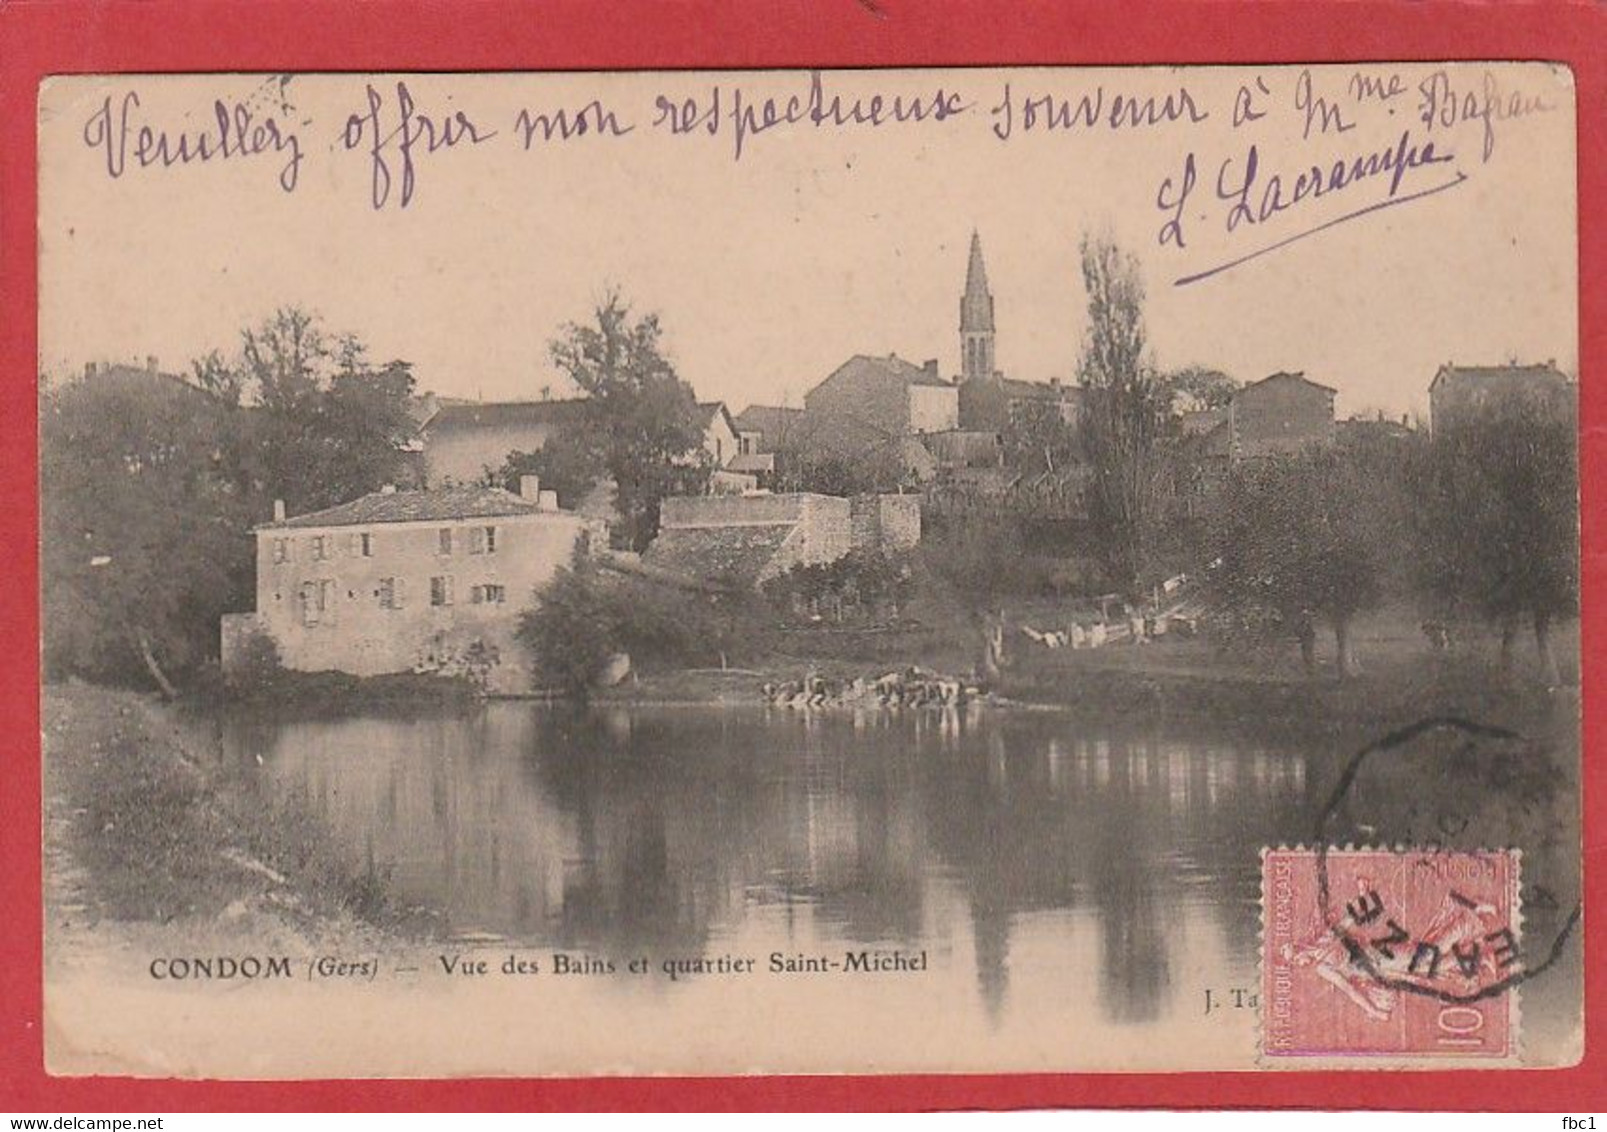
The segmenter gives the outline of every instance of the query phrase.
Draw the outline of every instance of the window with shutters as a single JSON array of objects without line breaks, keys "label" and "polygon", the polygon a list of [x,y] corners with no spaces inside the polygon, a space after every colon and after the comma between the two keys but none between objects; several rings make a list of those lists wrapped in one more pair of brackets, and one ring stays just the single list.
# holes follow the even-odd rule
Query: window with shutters
[{"label": "window with shutters", "polygon": [[377,593],[379,607],[383,609],[398,609],[396,579],[392,577],[380,578]]},{"label": "window with shutters", "polygon": [[453,532],[451,528],[440,528],[439,533],[439,554],[448,556],[453,553]]},{"label": "window with shutters", "polygon": [[327,536],[317,535],[311,537],[311,556],[314,561],[321,561],[326,559],[328,555]]},{"label": "window with shutters", "polygon": [[431,580],[431,606],[447,606],[452,604],[452,578],[448,576],[433,576]]},{"label": "window with shutters", "polygon": [[273,563],[287,563],[290,559],[290,538],[274,538],[273,543]]}]

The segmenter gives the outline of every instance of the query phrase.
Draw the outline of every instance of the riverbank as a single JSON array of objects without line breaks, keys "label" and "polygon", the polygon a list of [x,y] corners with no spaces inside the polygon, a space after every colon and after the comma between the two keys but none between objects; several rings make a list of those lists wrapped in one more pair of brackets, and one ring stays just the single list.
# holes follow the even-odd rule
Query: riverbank
[{"label": "riverbank", "polygon": [[[1165,636],[1145,645],[1117,644],[1098,649],[1051,649],[1014,633],[1007,666],[989,702],[1000,706],[1061,710],[1092,719],[1167,719],[1211,725],[1212,729],[1290,730],[1347,737],[1365,732],[1377,734],[1429,716],[1454,715],[1538,731],[1560,704],[1578,706],[1578,625],[1559,627],[1553,647],[1563,669],[1561,685],[1549,688],[1541,679],[1532,644],[1520,649],[1511,675],[1499,672],[1497,636],[1491,631],[1467,632],[1449,650],[1434,651],[1414,622],[1400,611],[1384,611],[1358,620],[1353,635],[1359,671],[1341,681],[1334,668],[1331,639],[1321,644],[1316,672],[1308,675],[1293,644],[1229,648],[1207,637]],[[859,678],[869,681],[914,664],[939,673],[964,674],[968,665],[962,639],[913,633],[825,631],[788,633],[779,644],[738,670],[692,669],[639,675],[621,686],[596,692],[598,702],[674,704],[752,704],[761,685],[819,676],[842,687]]]},{"label": "riverbank", "polygon": [[305,813],[252,788],[249,769],[227,767],[205,738],[207,723],[188,721],[182,710],[137,693],[74,682],[46,686],[43,692],[46,948],[51,966],[87,961],[104,964],[119,953],[162,954],[168,940],[188,955],[200,944],[239,941],[256,949],[269,940],[349,951],[369,951],[388,940],[428,936],[434,925],[431,913],[397,905],[383,876],[352,869]]}]

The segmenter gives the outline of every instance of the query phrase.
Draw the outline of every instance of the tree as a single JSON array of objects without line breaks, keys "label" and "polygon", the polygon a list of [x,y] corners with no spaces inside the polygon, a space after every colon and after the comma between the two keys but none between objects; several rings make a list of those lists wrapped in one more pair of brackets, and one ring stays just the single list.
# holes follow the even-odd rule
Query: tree
[{"label": "tree", "polygon": [[595,324],[567,324],[550,347],[552,358],[586,398],[578,435],[617,488],[616,503],[622,520],[616,529],[616,540],[631,550],[643,550],[657,533],[660,503],[667,495],[699,493],[706,487],[713,466],[703,448],[704,424],[692,388],[678,377],[661,350],[661,328],[656,314],[635,319],[618,293],[611,293],[595,311]]},{"label": "tree", "polygon": [[1219,409],[1228,406],[1241,385],[1238,381],[1222,371],[1198,365],[1193,365],[1168,373],[1159,380],[1169,397],[1169,407],[1175,411]]},{"label": "tree", "polygon": [[283,499],[293,514],[342,503],[387,484],[410,484],[418,479],[417,461],[410,449],[417,430],[411,409],[415,384],[409,363],[397,360],[376,367],[368,362],[364,345],[351,334],[330,335],[316,314],[288,306],[242,332],[240,352],[231,360],[214,352],[194,363],[195,380],[235,411],[226,434],[225,462],[239,489],[263,508],[274,499]]},{"label": "tree", "polygon": [[1114,585],[1131,596],[1139,595],[1161,509],[1166,470],[1163,447],[1170,407],[1170,395],[1157,380],[1147,357],[1143,312],[1144,291],[1137,260],[1109,240],[1084,238],[1081,244],[1082,272],[1088,299],[1088,324],[1078,370],[1084,392],[1080,436],[1092,473],[1088,493],[1089,517],[1098,553]]},{"label": "tree", "polygon": [[1432,614],[1443,616],[1470,614],[1488,619],[1502,628],[1501,665],[1510,672],[1518,626],[1526,618],[1531,621],[1544,679],[1556,684],[1559,675],[1549,636],[1553,621],[1576,612],[1579,581],[1577,451],[1573,420],[1528,399],[1509,398],[1440,426],[1413,463],[1411,481],[1417,506],[1416,577],[1418,588]]},{"label": "tree", "polygon": [[540,591],[537,604],[521,615],[516,635],[533,657],[537,671],[558,685],[571,698],[584,702],[612,657],[622,652],[630,657],[634,668],[713,662],[724,664],[730,648],[741,635],[734,627],[742,611],[713,593],[699,593],[638,577],[604,571],[587,559],[561,570]]},{"label": "tree", "polygon": [[1299,639],[1308,671],[1313,668],[1316,621],[1326,620],[1336,636],[1338,674],[1343,678],[1355,672],[1351,627],[1355,615],[1377,605],[1383,596],[1377,484],[1341,454],[1324,448],[1237,465],[1229,473],[1210,522],[1206,557],[1212,564],[1205,577],[1214,599],[1231,612]]},{"label": "tree", "polygon": [[81,378],[45,392],[41,402],[41,565],[46,670],[104,680],[137,681],[142,673],[167,696],[175,695],[174,677],[216,652],[219,617],[250,594],[252,557],[249,506],[222,472],[220,456],[229,416],[226,407],[198,388],[161,374],[128,371]]},{"label": "tree", "polygon": [[537,475],[542,487],[557,492],[560,507],[575,509],[607,472],[600,454],[588,436],[579,431],[562,429],[547,437],[542,447],[532,452],[516,451],[510,453],[502,466],[491,473],[491,483],[518,492],[520,478],[525,475]]}]

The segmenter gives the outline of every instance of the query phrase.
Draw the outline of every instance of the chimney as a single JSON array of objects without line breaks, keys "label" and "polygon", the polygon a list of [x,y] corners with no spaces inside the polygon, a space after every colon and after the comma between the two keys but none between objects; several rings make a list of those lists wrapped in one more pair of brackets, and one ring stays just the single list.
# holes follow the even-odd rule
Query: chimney
[{"label": "chimney", "polygon": [[1400,420],[1401,426],[1404,428],[1409,428],[1409,415],[1403,413]]},{"label": "chimney", "polygon": [[539,475],[524,474],[519,477],[519,497],[540,505]]},{"label": "chimney", "polygon": [[1057,391],[1061,389],[1061,380],[1059,376],[1054,376],[1049,379],[1049,384],[1050,388]]},{"label": "chimney", "polygon": [[380,494],[387,495],[395,494],[396,490],[396,486],[392,483],[386,483],[381,486],[380,490]]},{"label": "chimney", "polygon": [[276,522],[283,522],[286,518],[286,508],[283,499],[275,499],[273,503],[273,520]]},{"label": "chimney", "polygon": [[554,490],[543,490],[539,492],[538,501],[539,509],[545,511],[559,511],[558,493]]},{"label": "chimney", "polygon": [[147,355],[145,360],[147,372],[155,375],[158,371],[158,358],[154,355]]},{"label": "chimney", "polygon": [[92,377],[96,374],[98,367],[97,362],[91,361],[85,363],[84,370],[85,377]]},{"label": "chimney", "polygon": [[936,379],[939,375],[939,363],[937,359],[928,359],[923,364],[922,369],[928,375]]}]

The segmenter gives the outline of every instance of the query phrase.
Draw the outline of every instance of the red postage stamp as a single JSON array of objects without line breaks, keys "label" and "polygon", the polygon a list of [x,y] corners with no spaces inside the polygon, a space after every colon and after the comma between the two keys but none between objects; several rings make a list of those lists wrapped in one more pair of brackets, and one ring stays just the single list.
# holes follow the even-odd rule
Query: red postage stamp
[{"label": "red postage stamp", "polygon": [[1354,850],[1295,848],[1262,852],[1262,1055],[1267,1059],[1378,1057],[1504,1059],[1517,1054],[1518,1005],[1515,994],[1523,973],[1519,887],[1520,857],[1516,851]]}]

